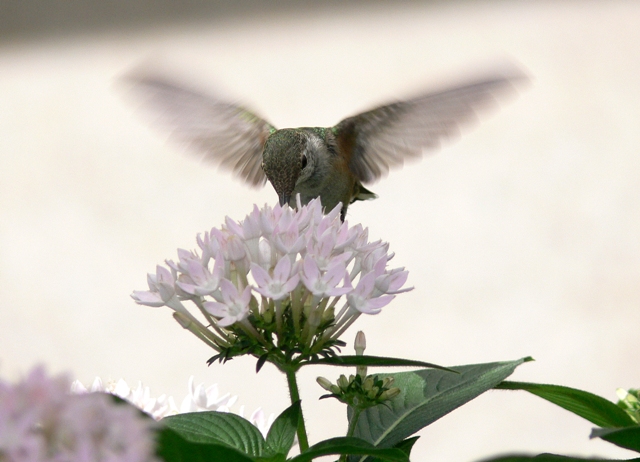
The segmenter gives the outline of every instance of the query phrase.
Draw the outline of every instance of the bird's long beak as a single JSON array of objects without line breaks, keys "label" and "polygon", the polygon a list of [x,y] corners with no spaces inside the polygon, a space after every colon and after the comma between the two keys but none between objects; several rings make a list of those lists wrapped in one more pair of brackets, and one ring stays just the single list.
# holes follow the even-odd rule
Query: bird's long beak
[{"label": "bird's long beak", "polygon": [[280,206],[284,206],[286,204],[288,205],[290,201],[291,195],[289,194],[281,193],[283,194],[279,194],[279,202]]}]

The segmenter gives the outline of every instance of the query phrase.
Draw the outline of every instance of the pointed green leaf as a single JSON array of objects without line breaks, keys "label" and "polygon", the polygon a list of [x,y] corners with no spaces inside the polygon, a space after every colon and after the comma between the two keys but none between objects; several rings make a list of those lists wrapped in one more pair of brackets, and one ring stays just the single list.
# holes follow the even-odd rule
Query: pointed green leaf
[{"label": "pointed green leaf", "polygon": [[411,360],[399,358],[382,357],[374,356],[344,355],[346,356],[335,356],[307,361],[300,365],[323,365],[346,366],[371,366],[394,367],[417,367],[438,369],[453,372],[453,370],[448,368],[427,362]]},{"label": "pointed green leaf", "polygon": [[264,354],[258,358],[258,360],[256,364],[256,373],[260,372],[261,369],[264,365],[269,357],[268,354]]},{"label": "pointed green leaf", "polygon": [[157,456],[167,462],[253,462],[253,459],[243,454],[237,450],[222,444],[209,444],[197,443],[189,441],[170,428],[166,427],[158,432],[156,451]]},{"label": "pointed green leaf", "polygon": [[624,448],[640,452],[640,426],[636,425],[636,426],[617,429],[595,429],[592,431],[591,438],[598,437],[602,439]]},{"label": "pointed green leaf", "polygon": [[532,383],[506,381],[494,387],[498,389],[513,390],[525,390],[557,405],[601,427],[626,427],[636,425],[629,415],[622,409],[615,404],[599,396],[585,391],[563,386]]},{"label": "pointed green leaf", "polygon": [[[439,370],[423,370],[393,374],[379,374],[380,378],[389,375],[395,378],[394,386],[400,388],[401,393],[390,402],[367,409],[360,414],[354,435],[367,441],[378,447],[391,447],[443,416],[498,384],[511,374],[517,366],[532,359],[524,358],[516,361],[460,366],[451,368],[459,373],[455,374]],[[349,419],[353,414],[352,409],[349,408]]]},{"label": "pointed green leaf", "polygon": [[[415,443],[419,438],[419,436],[408,438],[400,442],[392,447],[399,449],[409,457],[412,449]],[[374,457],[369,457],[365,460],[368,462],[381,462],[381,459]],[[349,460],[356,460],[358,459],[350,456]]]},{"label": "pointed green leaf", "polygon": [[235,414],[212,411],[208,412],[199,412],[180,414],[164,418],[161,422],[179,434],[187,440],[196,443],[207,443],[222,444],[234,448],[252,457],[264,455],[265,447],[265,441],[259,430],[247,420]]},{"label": "pointed green leaf", "polygon": [[358,438],[348,437],[339,437],[323,441],[310,447],[303,453],[293,458],[288,462],[306,462],[325,455],[343,455],[341,454],[354,455],[373,456],[382,461],[403,462],[409,462],[409,458],[402,450],[395,448],[389,448],[383,449],[375,447],[369,443]]},{"label": "pointed green leaf", "polygon": [[302,415],[300,400],[298,400],[278,416],[271,426],[266,439],[266,444],[267,450],[277,454],[282,454],[287,455],[293,445],[299,421]]},{"label": "pointed green leaf", "polygon": [[403,451],[408,457],[416,441],[420,438],[419,436],[415,436],[415,437],[408,438],[397,443],[394,447],[399,449]]}]

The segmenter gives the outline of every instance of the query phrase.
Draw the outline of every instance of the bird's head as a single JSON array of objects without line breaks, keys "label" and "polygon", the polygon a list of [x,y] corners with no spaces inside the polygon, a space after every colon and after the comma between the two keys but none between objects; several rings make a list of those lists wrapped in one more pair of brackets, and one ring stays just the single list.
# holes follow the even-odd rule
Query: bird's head
[{"label": "bird's head", "polygon": [[276,131],[267,138],[264,148],[262,168],[278,195],[280,205],[288,204],[301,174],[307,165],[307,154],[308,136],[304,131],[297,129],[283,129]]}]

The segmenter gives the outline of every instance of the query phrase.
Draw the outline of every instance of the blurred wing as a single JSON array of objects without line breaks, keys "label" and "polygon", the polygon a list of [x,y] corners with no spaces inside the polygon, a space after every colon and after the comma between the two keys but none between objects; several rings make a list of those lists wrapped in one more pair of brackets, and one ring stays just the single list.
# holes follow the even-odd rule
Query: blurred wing
[{"label": "blurred wing", "polygon": [[426,94],[412,99],[383,106],[343,120],[334,129],[336,140],[342,152],[347,153],[350,169],[357,178],[363,182],[370,182],[380,178],[387,173],[390,167],[401,166],[406,159],[420,157],[424,151],[438,148],[442,140],[450,138],[458,133],[461,125],[476,120],[476,112],[494,102],[496,97],[510,89],[515,81],[526,79],[524,75],[514,75],[510,77],[496,76],[478,80],[442,91]]},{"label": "blurred wing", "polygon": [[160,124],[170,130],[171,138],[185,145],[190,151],[202,153],[204,160],[214,163],[230,170],[253,186],[263,185],[267,180],[261,166],[263,147],[267,138],[274,127],[263,119],[240,106],[182,86],[158,75],[133,74],[125,77],[125,81],[131,84],[134,96],[142,101],[143,106],[157,116]]}]

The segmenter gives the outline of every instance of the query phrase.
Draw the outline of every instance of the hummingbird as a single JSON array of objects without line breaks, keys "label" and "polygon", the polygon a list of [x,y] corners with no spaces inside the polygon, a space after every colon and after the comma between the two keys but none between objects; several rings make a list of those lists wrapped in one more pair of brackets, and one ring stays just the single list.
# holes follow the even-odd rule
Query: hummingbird
[{"label": "hummingbird", "polygon": [[188,149],[202,154],[205,159],[233,172],[251,186],[258,187],[269,181],[277,193],[279,204],[295,207],[297,194],[303,206],[318,196],[325,210],[331,210],[340,203],[342,207],[340,216],[343,222],[349,205],[356,201],[377,198],[375,194],[364,186],[386,175],[390,168],[402,166],[406,160],[420,157],[424,153],[438,148],[441,142],[458,134],[459,127],[475,120],[477,112],[511,90],[517,81],[527,80],[523,74],[513,71],[507,74],[493,73],[436,91],[428,91],[411,98],[387,103],[344,119],[332,127],[277,128],[255,112],[242,105],[190,87],[158,73],[138,72],[124,77],[132,86],[134,94],[143,98],[143,105],[157,114],[176,140],[187,145]]}]

